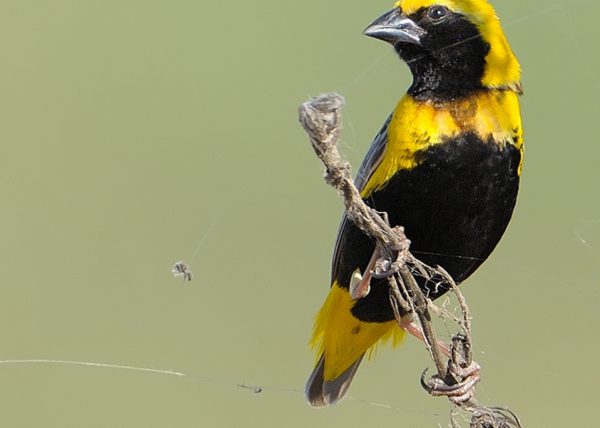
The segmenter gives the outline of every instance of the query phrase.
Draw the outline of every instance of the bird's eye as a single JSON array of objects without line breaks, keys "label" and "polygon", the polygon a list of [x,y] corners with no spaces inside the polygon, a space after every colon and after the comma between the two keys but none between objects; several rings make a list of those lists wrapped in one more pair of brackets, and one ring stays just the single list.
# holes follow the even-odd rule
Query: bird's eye
[{"label": "bird's eye", "polygon": [[429,8],[428,13],[429,18],[430,18],[434,20],[439,20],[445,17],[448,13],[448,8],[444,6],[438,5],[436,5]]}]

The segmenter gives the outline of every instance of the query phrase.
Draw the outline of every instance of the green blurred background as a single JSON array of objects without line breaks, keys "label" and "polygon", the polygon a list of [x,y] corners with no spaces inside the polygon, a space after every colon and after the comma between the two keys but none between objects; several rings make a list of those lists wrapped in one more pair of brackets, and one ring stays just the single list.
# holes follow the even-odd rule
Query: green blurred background
[{"label": "green blurred background", "polygon": [[[60,359],[171,369],[191,375],[182,377],[115,369],[47,364],[0,364],[0,427],[342,427],[390,424],[407,427],[448,426],[448,401],[428,397],[418,385],[418,375],[430,363],[422,346],[412,339],[395,352],[380,352],[376,361],[364,364],[347,400],[331,409],[313,410],[306,405],[301,391],[314,359],[306,347],[313,316],[327,292],[330,256],[342,207],[338,196],[323,184],[321,168],[296,120],[296,106],[311,95],[336,89],[347,98],[343,150],[355,167],[410,80],[408,71],[385,44],[361,36],[362,28],[392,6],[390,1],[354,2],[301,1],[222,2],[127,0],[0,0],[0,174],[1,180],[0,359]],[[513,222],[495,254],[464,287],[475,318],[476,359],[485,367],[478,395],[482,402],[511,406],[529,427],[592,426],[596,420],[600,258],[599,146],[597,135],[600,91],[598,50],[600,5],[593,1],[496,1],[511,42],[523,65],[526,95],[522,100],[527,150],[522,190]],[[179,259],[190,263],[196,277],[190,284],[171,277],[170,266]],[[257,395],[237,384],[260,385],[264,391]]]}]

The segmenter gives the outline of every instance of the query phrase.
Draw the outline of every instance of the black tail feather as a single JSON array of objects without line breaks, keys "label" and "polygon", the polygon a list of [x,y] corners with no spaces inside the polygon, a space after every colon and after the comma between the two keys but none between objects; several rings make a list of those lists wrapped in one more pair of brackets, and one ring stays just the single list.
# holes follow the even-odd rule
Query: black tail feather
[{"label": "black tail feather", "polygon": [[325,357],[326,356],[322,355],[307,382],[305,390],[306,397],[310,405],[314,407],[323,407],[335,404],[341,400],[347,393],[351,383],[364,356],[364,353],[347,369],[338,377],[329,381],[325,381],[324,377]]}]

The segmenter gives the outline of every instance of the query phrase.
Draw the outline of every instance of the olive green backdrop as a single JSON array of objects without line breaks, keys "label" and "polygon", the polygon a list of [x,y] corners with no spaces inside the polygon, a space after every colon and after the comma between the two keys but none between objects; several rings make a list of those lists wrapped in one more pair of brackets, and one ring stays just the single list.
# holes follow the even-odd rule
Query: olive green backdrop
[{"label": "olive green backdrop", "polygon": [[[430,363],[422,346],[412,339],[394,353],[388,350],[363,366],[347,400],[332,409],[314,410],[306,405],[301,391],[314,359],[306,347],[313,316],[327,292],[330,256],[341,210],[341,200],[321,182],[322,170],[296,120],[296,106],[310,95],[335,89],[347,97],[343,151],[356,166],[385,118],[410,82],[408,70],[385,44],[360,36],[364,26],[392,6],[390,1],[227,2],[127,0],[0,0],[0,359],[53,359],[126,365],[184,372],[188,377],[123,369],[41,363],[0,363],[0,427],[338,427],[379,426],[428,427],[447,426],[448,402],[426,396],[417,378]],[[522,101],[527,147],[522,190],[513,222],[497,251],[464,287],[475,318],[476,359],[485,367],[478,395],[483,402],[512,406],[528,427],[593,426],[597,410],[597,366],[600,293],[599,110],[598,3],[594,1],[496,1],[511,42],[523,65],[526,94]],[[190,263],[195,276],[191,284],[172,277],[169,267],[179,259]],[[262,386],[259,395],[237,384]]]}]

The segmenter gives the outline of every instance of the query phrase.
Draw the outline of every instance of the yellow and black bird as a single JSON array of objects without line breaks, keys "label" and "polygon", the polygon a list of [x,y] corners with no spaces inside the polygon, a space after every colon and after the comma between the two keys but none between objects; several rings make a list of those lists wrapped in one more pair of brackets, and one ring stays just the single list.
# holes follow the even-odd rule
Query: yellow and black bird
[{"label": "yellow and black bird", "polygon": [[[400,0],[393,9],[376,20],[363,33],[390,43],[412,71],[413,82],[375,139],[358,172],[356,183],[366,204],[381,212],[387,212],[391,225],[402,225],[411,243],[411,251],[426,264],[443,266],[458,283],[469,277],[494,249],[509,223],[517,197],[523,157],[523,136],[518,97],[521,93],[520,66],[508,43],[495,11],[486,0]],[[345,395],[362,359],[380,341],[390,339],[396,344],[405,332],[396,324],[388,298],[387,281],[372,278],[365,292],[364,282],[375,247],[373,241],[344,216],[341,223],[334,252],[330,292],[316,317],[312,342],[318,353],[316,366],[307,383],[306,395],[310,405],[319,407],[336,403]],[[448,290],[432,281],[421,280],[420,286],[434,300]],[[356,282],[363,283],[363,291],[356,293]]]}]

